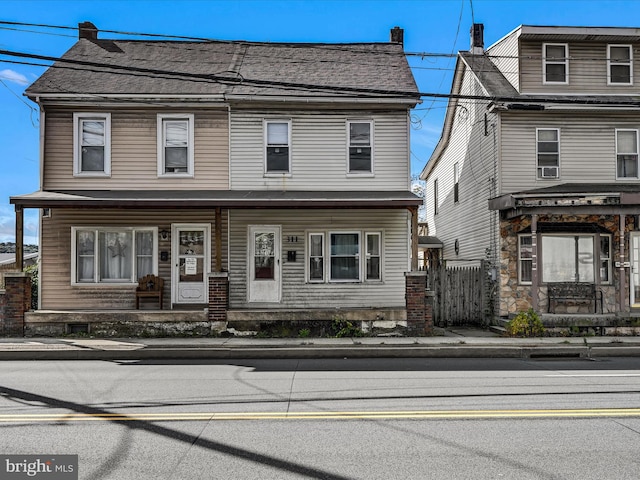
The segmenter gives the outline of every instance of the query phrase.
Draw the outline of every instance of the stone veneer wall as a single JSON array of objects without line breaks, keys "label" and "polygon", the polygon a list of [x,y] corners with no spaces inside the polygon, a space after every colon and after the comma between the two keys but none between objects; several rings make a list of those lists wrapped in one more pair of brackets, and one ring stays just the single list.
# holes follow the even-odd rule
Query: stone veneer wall
[{"label": "stone veneer wall", "polygon": [[[531,227],[531,215],[525,215],[509,220],[501,220],[500,227],[501,244],[500,259],[499,316],[504,317],[526,310],[532,306],[531,285],[518,285],[518,233]],[[603,313],[612,313],[617,312],[618,308],[617,286],[619,285],[619,270],[614,267],[616,261],[619,261],[619,246],[620,236],[618,215],[538,215],[538,223],[589,223],[601,226],[612,234],[612,284],[599,287],[603,292]],[[538,293],[538,308],[540,312],[547,312],[547,295],[545,286],[540,286]],[[567,307],[567,313],[575,313],[590,312],[590,306],[585,304]],[[625,229],[626,233],[633,228],[633,220],[631,216],[627,216]],[[626,285],[629,285],[629,274],[627,272]],[[628,238],[625,243],[628,252]],[[628,302],[629,289],[626,293]]]}]

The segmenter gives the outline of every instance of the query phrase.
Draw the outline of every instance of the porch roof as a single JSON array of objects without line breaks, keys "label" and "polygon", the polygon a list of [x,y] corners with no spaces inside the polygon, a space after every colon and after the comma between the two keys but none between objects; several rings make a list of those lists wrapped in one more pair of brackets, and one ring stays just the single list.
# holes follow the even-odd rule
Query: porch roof
[{"label": "porch roof", "polygon": [[423,199],[408,191],[266,191],[190,190],[161,191],[153,190],[66,190],[64,191],[39,191],[29,194],[10,197],[10,203],[25,208],[197,208],[205,209],[210,208],[383,208],[387,209],[417,207],[423,204]]},{"label": "porch roof", "polygon": [[489,199],[488,206],[490,210],[512,211],[514,215],[525,213],[542,213],[568,211],[572,213],[593,213],[606,214],[637,213],[640,202],[640,184],[635,183],[601,184],[573,183],[556,185],[548,187],[512,193]]}]

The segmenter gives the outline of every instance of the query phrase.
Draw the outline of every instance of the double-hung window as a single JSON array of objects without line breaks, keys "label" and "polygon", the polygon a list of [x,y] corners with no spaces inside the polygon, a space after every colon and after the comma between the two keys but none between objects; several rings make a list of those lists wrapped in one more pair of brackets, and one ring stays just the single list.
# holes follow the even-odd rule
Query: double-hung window
[{"label": "double-hung window", "polygon": [[522,284],[530,284],[532,281],[532,266],[533,254],[532,235],[519,235],[518,240],[518,256],[519,278],[519,282]]},{"label": "double-hung window", "polygon": [[373,173],[373,121],[347,121],[349,142],[348,149],[348,173]]},{"label": "double-hung window", "polygon": [[639,155],[638,148],[638,130],[616,129],[616,152],[617,174],[617,179],[637,179],[639,171],[638,162]]},{"label": "double-hung window", "polygon": [[181,176],[193,176],[194,172],[194,116],[191,114],[158,114],[157,118],[158,140],[158,175],[166,177]]},{"label": "double-hung window", "polygon": [[561,44],[545,43],[543,46],[543,84],[569,84],[569,79],[568,44]]},{"label": "double-hung window", "polygon": [[286,174],[290,173],[291,145],[290,141],[291,137],[291,121],[277,120],[279,121],[265,121],[265,172],[268,174]]},{"label": "double-hung window", "polygon": [[547,179],[551,178],[555,179],[559,177],[559,129],[542,129],[540,128],[536,130],[537,168],[537,172],[538,178]]},{"label": "double-hung window", "polygon": [[156,273],[157,232],[155,228],[116,228],[72,227],[72,254],[73,272],[72,283],[77,284],[112,284],[135,283],[139,277]]},{"label": "double-hung window", "polygon": [[106,113],[74,113],[73,117],[74,125],[74,176],[110,176],[110,114]]},{"label": "double-hung window", "polygon": [[608,72],[607,79],[609,85],[633,85],[633,70],[632,45],[607,45],[607,60]]},{"label": "double-hung window", "polygon": [[308,234],[307,259],[307,278],[310,283],[341,282],[378,282],[382,280],[382,232],[344,231],[332,231],[330,232],[312,232]]}]

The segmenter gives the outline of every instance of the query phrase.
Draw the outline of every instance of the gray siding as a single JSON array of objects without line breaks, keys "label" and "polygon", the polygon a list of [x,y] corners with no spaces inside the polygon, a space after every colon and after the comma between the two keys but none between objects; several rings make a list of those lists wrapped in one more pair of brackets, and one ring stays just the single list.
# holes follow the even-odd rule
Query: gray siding
[{"label": "gray siding", "polygon": [[[492,196],[494,183],[490,181],[497,173],[494,163],[495,154],[493,125],[497,120],[491,113],[488,117],[488,135],[485,135],[484,115],[486,102],[478,102],[460,101],[454,121],[449,143],[427,181],[427,218],[430,234],[438,237],[444,243],[443,254],[444,258],[450,260],[477,260],[485,258],[486,250],[490,243],[492,223],[487,201]],[[479,87],[471,74],[466,72],[461,91],[462,94],[475,94]],[[457,161],[459,168],[459,201],[454,203],[454,165]],[[434,216],[434,200],[433,183],[438,178],[438,214]],[[459,243],[459,253],[455,253],[454,246],[456,238]]]},{"label": "gray siding", "polygon": [[[640,183],[636,180],[616,180],[616,156],[615,133],[616,128],[640,129],[640,119],[636,114],[608,112],[599,113],[581,112],[552,112],[547,111],[538,113],[502,113],[502,135],[501,140],[502,160],[501,171],[502,177],[501,194],[551,186],[564,183]],[[536,128],[558,128],[560,132],[560,179],[537,179],[536,164]]]},{"label": "gray siding", "polygon": [[511,34],[492,46],[487,50],[487,54],[496,66],[513,86],[516,90],[520,89],[519,65],[518,36],[515,34]]},{"label": "gray siding", "polygon": [[[313,210],[303,211],[297,210],[235,210],[230,213],[230,267],[229,271],[230,289],[230,307],[234,309],[262,306],[266,308],[308,308],[405,307],[405,274],[408,270],[409,260],[408,213],[402,210]],[[305,283],[305,257],[306,233],[332,230],[383,231],[383,281],[362,283]],[[281,263],[282,267],[282,303],[259,305],[247,303],[247,245],[248,229],[250,225],[280,225],[282,237]],[[287,262],[287,251],[296,251],[296,262]]]},{"label": "gray siding", "polygon": [[73,177],[73,110],[52,110],[46,112],[44,179],[44,190],[65,189],[228,189],[229,182],[228,177],[228,116],[226,110],[217,109],[199,110],[180,110],[180,113],[194,113],[194,178],[157,178],[157,113],[172,113],[171,110],[110,110],[91,109],[92,112],[111,113],[111,176],[107,178]]},{"label": "gray siding", "polygon": [[[633,94],[638,92],[638,84],[640,72],[640,58],[634,58],[633,66],[635,86],[617,86],[607,85],[607,43],[591,43],[585,42],[575,43],[557,41],[547,43],[568,43],[569,49],[569,83],[565,85],[552,84],[548,85],[543,84],[543,79],[542,42],[523,41],[521,45],[521,74],[522,88],[521,93],[554,93],[577,94]],[[636,55],[638,44],[634,44],[632,49]],[[617,44],[626,42],[611,42]]]},{"label": "gray siding", "polygon": [[[294,111],[273,112],[239,111],[231,112],[231,189],[239,190],[408,190],[410,170],[408,143],[408,111],[333,113]],[[263,123],[264,119],[291,119],[291,174],[287,176],[265,176],[265,163]],[[347,119],[358,120],[372,120],[374,124],[374,177],[367,175],[347,175]]]},{"label": "gray siding", "polygon": [[[91,285],[71,286],[71,226],[89,226],[156,227],[160,230],[165,229],[170,232],[172,223],[210,223],[212,240],[211,248],[212,264],[215,264],[215,229],[213,212],[196,211],[155,211],[151,210],[137,211],[76,209],[52,209],[52,217],[43,219],[40,274],[41,290],[41,309],[67,309],[71,310],[86,309],[131,309],[135,307],[135,285],[125,286]],[[164,304],[168,307],[171,303],[171,238],[164,240],[158,238],[158,251],[169,251],[169,260],[163,262],[158,257],[158,274],[165,279],[164,294]],[[227,252],[226,215],[223,215],[223,246],[222,251],[223,265],[227,266]]]}]

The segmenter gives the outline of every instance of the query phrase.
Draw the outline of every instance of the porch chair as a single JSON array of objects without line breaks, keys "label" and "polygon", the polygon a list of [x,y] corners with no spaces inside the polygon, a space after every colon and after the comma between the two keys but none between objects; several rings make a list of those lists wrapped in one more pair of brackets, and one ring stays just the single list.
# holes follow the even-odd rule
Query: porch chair
[{"label": "porch chair", "polygon": [[163,291],[164,279],[160,277],[150,274],[148,274],[138,280],[138,285],[136,289],[136,309],[139,309],[140,297],[149,298],[157,298],[159,302],[159,306],[162,311],[163,307]]}]

